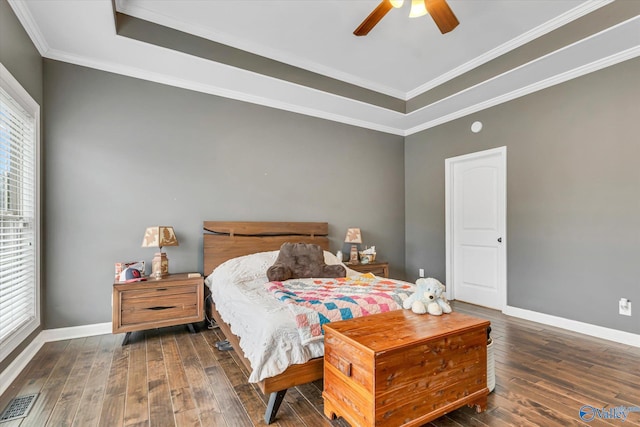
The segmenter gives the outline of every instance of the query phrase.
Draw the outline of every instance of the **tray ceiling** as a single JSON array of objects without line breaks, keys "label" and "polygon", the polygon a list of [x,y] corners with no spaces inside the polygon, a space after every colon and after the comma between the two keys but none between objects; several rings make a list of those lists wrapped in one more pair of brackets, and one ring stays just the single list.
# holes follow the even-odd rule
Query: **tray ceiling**
[{"label": "tray ceiling", "polygon": [[351,33],[380,1],[376,0],[263,0],[221,1],[119,0],[114,3],[108,0],[76,1],[8,1],[43,56],[55,59],[190,89],[401,135],[407,135],[636,56],[640,55],[640,1],[528,0],[448,0],[461,24],[453,31],[442,36],[430,17],[408,18],[408,4],[392,11],[365,37],[356,37]]}]

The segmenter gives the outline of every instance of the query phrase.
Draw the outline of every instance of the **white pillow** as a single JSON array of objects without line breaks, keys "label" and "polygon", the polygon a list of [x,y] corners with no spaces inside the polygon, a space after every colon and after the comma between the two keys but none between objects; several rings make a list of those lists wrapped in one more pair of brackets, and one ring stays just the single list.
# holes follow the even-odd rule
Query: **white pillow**
[{"label": "white pillow", "polygon": [[[249,281],[264,277],[266,283],[268,280],[266,274],[268,268],[274,264],[279,254],[279,250],[256,253],[230,259],[219,265],[207,278],[205,282],[210,287],[214,280],[232,281],[236,283]],[[328,251],[324,251],[324,262],[328,265],[341,264],[337,257],[332,253]]]},{"label": "white pillow", "polygon": [[208,285],[210,286],[212,280],[223,278],[230,281],[237,282],[243,282],[256,279],[263,276],[267,282],[266,272],[269,267],[274,264],[279,252],[275,251],[263,252],[252,254],[230,259],[219,265],[207,278]]}]

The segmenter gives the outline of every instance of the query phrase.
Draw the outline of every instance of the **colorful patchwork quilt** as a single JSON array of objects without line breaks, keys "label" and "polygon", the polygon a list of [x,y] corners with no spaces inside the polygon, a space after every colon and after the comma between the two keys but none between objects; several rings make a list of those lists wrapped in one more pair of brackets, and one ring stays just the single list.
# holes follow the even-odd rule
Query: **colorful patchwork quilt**
[{"label": "colorful patchwork quilt", "polygon": [[401,302],[414,291],[414,285],[404,282],[381,278],[368,274],[354,277],[344,278],[294,279],[282,282],[270,282],[265,284],[266,289],[276,298],[286,304],[294,316],[300,337],[303,344],[323,339],[322,325],[333,321],[344,320],[403,308]]}]

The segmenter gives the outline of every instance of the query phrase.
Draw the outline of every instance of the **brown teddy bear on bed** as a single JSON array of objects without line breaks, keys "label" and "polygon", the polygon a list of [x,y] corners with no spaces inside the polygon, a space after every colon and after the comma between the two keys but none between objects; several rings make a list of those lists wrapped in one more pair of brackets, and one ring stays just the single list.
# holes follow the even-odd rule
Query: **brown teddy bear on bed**
[{"label": "brown teddy bear on bed", "polygon": [[269,281],[281,281],[298,278],[327,278],[346,277],[346,270],[344,266],[339,264],[335,265],[327,265],[324,261],[324,254],[323,249],[319,246],[314,244],[298,243],[284,243],[281,247],[277,258],[274,264],[266,270]]}]

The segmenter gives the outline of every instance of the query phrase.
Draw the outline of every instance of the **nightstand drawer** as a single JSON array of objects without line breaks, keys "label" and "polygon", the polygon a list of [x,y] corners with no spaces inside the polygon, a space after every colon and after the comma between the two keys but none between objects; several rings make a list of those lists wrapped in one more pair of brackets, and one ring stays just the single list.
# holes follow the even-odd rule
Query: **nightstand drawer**
[{"label": "nightstand drawer", "polygon": [[113,287],[113,333],[119,333],[191,323],[202,321],[204,314],[203,278],[188,278],[186,274],[173,274],[164,278],[132,283],[115,283]]},{"label": "nightstand drawer", "polygon": [[122,303],[122,325],[133,325],[140,323],[156,322],[160,320],[180,319],[198,315],[198,305],[195,300],[193,292],[188,293],[180,293],[172,295],[163,295],[162,299],[154,298],[134,298]]},{"label": "nightstand drawer", "polygon": [[155,288],[127,290],[121,293],[121,298],[124,304],[136,304],[138,300],[149,299],[168,298],[174,295],[187,294],[191,294],[193,299],[193,294],[197,293],[197,283],[191,285],[184,285],[171,287],[159,286]]}]

